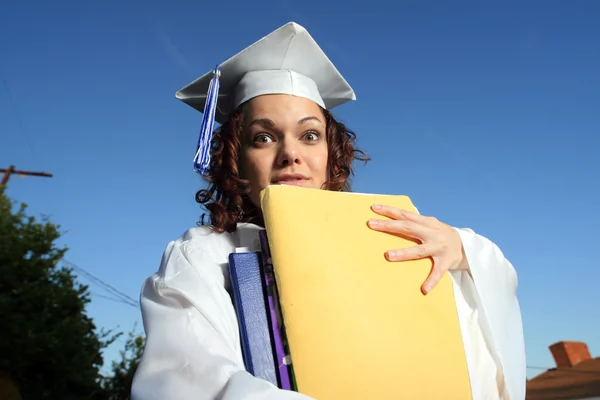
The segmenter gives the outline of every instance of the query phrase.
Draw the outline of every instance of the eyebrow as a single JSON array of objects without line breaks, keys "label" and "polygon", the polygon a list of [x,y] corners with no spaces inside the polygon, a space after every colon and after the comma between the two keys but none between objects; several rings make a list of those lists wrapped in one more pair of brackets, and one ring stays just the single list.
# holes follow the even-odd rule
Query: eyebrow
[{"label": "eyebrow", "polygon": [[300,125],[304,123],[312,120],[320,123],[321,121],[320,119],[315,116],[310,116],[302,118],[298,121],[297,125]]},{"label": "eyebrow", "polygon": [[248,128],[252,127],[254,125],[260,125],[265,126],[269,128],[274,128],[275,126],[274,122],[271,120],[267,118],[260,118],[253,120],[248,126]]},{"label": "eyebrow", "polygon": [[[253,120],[248,126],[248,128],[254,125],[261,125],[270,128],[275,128],[275,123],[271,120],[267,118],[260,118]],[[309,121],[312,121],[321,122],[321,121],[318,117],[314,116],[310,116],[300,119],[297,123],[297,125],[301,125]]]}]

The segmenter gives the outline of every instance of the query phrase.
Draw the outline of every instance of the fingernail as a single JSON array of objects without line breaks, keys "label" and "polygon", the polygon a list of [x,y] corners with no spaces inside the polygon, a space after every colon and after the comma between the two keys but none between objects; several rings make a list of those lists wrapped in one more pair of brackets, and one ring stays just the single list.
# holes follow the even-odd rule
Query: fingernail
[{"label": "fingernail", "polygon": [[374,204],[373,207],[374,210],[380,210],[382,208],[381,205],[377,204]]},{"label": "fingernail", "polygon": [[380,221],[378,220],[371,220],[370,219],[369,224],[374,227],[380,226]]},{"label": "fingernail", "polygon": [[429,284],[425,284],[424,286],[423,284],[422,291],[425,296],[426,295],[428,294],[431,288]]}]

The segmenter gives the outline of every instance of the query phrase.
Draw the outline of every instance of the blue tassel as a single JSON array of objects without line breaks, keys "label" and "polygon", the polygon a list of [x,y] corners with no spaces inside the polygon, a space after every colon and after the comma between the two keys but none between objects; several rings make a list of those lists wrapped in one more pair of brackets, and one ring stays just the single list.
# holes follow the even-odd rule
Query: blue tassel
[{"label": "blue tassel", "polygon": [[204,110],[203,117],[198,144],[196,154],[194,160],[194,169],[201,174],[206,174],[209,169],[210,163],[211,140],[214,129],[216,107],[217,105],[219,89],[219,80],[221,73],[217,66],[213,71],[214,76],[210,83]]}]

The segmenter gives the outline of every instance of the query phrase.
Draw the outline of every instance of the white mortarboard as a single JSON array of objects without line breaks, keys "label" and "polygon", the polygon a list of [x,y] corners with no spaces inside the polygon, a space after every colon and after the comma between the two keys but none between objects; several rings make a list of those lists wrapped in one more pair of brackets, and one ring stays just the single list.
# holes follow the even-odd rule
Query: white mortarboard
[{"label": "white mortarboard", "polygon": [[232,111],[245,102],[257,96],[268,94],[286,94],[308,98],[327,110],[357,98],[353,90],[305,28],[292,21],[274,31],[222,63],[214,70],[206,73],[177,92],[176,97],[204,114],[202,131],[195,160],[195,168],[204,173],[208,167],[210,139],[215,121],[221,124],[225,122]]}]

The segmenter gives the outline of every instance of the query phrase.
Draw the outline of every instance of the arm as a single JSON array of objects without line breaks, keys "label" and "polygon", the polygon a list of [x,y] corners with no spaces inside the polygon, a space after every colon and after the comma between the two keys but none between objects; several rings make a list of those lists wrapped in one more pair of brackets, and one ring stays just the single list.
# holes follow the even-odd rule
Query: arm
[{"label": "arm", "polygon": [[208,236],[194,240],[180,240],[169,243],[163,257],[160,270],[145,281],[141,295],[141,308],[147,339],[146,347],[132,385],[132,400],[174,399],[215,400],[261,400],[265,399],[298,400],[308,400],[306,396],[294,392],[281,390],[267,382],[254,377],[245,371],[240,351],[239,334],[235,311],[224,285],[224,275],[219,258],[219,244]]},{"label": "arm", "polygon": [[468,270],[460,270],[450,271],[460,290],[471,310],[477,310],[479,324],[481,331],[488,341],[490,350],[499,360],[501,365],[507,392],[512,400],[525,399],[526,372],[525,351],[522,320],[517,294],[518,279],[514,267],[504,256],[500,249],[492,242],[469,229],[456,229],[462,240],[465,255],[469,266]]}]

